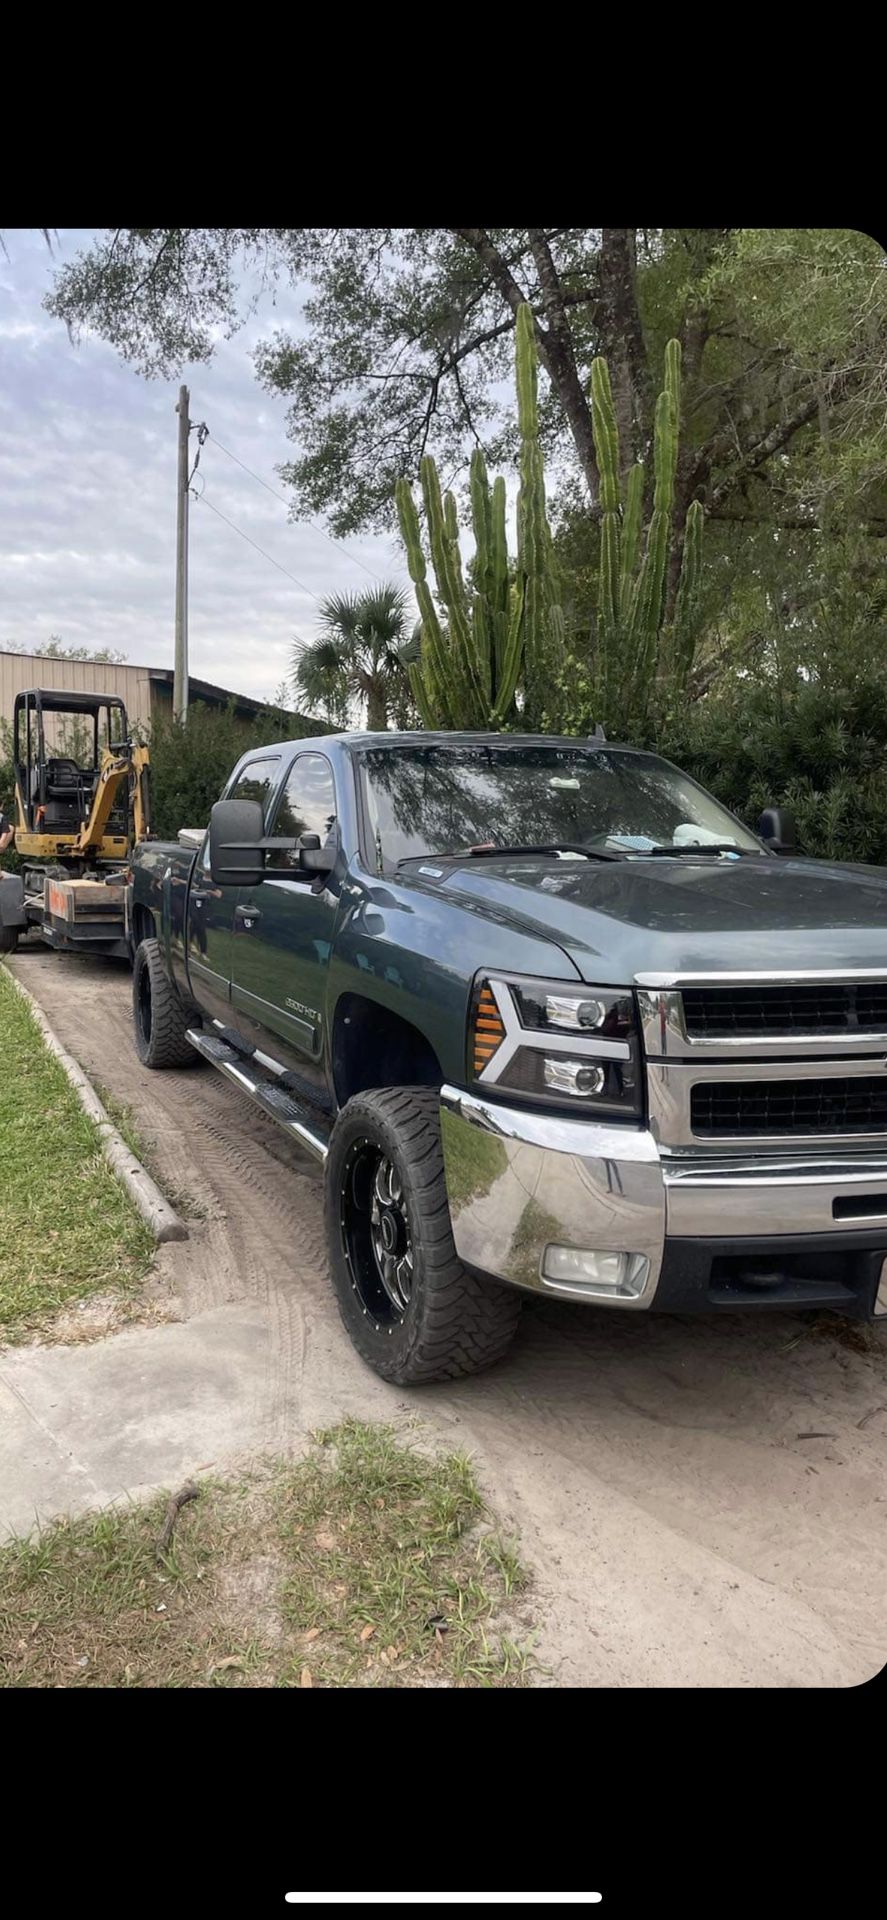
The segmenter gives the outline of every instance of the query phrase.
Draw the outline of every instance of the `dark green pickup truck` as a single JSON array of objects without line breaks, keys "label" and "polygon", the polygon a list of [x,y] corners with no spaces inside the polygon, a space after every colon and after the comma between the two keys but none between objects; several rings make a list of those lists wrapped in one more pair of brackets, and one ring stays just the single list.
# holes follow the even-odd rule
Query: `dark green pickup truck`
[{"label": "dark green pickup truck", "polygon": [[325,1164],[329,1255],[340,1310],[357,1349],[386,1378],[410,1384],[472,1371],[500,1357],[513,1337],[524,1292],[628,1310],[823,1307],[866,1318],[887,1310],[887,874],[881,869],[814,863],[794,855],[787,816],[764,815],[761,839],[664,759],[603,741],[481,734],[354,734],[268,746],[241,759],[204,835],[140,844],[133,859],[134,1018],[138,1055],[151,1068],[207,1059]]}]

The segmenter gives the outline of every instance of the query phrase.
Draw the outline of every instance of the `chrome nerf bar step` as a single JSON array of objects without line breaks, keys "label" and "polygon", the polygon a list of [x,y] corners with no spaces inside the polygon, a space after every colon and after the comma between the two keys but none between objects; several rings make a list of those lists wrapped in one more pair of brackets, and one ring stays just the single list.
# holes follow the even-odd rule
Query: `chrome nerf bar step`
[{"label": "chrome nerf bar step", "polygon": [[186,1038],[199,1054],[213,1064],[251,1098],[256,1106],[311,1152],[320,1162],[326,1159],[328,1147],[321,1130],[322,1123],[300,1102],[282,1088],[267,1080],[250,1059],[223,1040],[197,1029],[187,1029]]}]

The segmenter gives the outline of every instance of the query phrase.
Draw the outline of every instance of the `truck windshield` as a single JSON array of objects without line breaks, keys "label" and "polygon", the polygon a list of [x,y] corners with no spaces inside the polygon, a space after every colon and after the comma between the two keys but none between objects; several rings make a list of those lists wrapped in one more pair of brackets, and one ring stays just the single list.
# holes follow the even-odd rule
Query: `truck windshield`
[{"label": "truck windshield", "polygon": [[474,849],[563,847],[572,858],[584,847],[627,857],[708,847],[713,856],[762,852],[761,843],[706,791],[672,765],[653,755],[622,748],[587,748],[577,744],[514,745],[503,744],[400,746],[368,749],[361,757],[361,773],[371,837],[379,871],[392,871],[403,860],[432,856],[458,856]]}]

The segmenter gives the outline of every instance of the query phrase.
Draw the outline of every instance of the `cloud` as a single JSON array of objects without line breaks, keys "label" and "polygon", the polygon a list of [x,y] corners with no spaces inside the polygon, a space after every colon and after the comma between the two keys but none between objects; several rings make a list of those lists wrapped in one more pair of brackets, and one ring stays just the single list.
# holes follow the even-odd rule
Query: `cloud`
[{"label": "cloud", "polygon": [[[88,244],[92,230],[60,230],[54,264],[37,230],[12,230],[4,232],[8,256],[0,266],[0,645],[38,646],[55,633],[71,645],[122,650],[132,662],[169,667],[173,661],[177,385],[145,381],[99,340],[85,338],[74,348],[63,325],[44,314],[41,303],[57,264]],[[346,554],[319,531],[289,521],[287,507],[225,456],[222,445],[283,493],[275,468],[294,454],[284,428],[285,408],[257,386],[250,356],[257,340],[276,326],[298,331],[301,321],[297,294],[280,288],[262,298],[243,333],[220,343],[212,365],[185,369],[192,419],[210,425],[198,468],[206,499],[192,503],[189,576],[191,673],[260,699],[272,696],[287,671],[294,638],[310,639],[316,629],[317,597],[370,584],[362,566],[408,586],[404,561],[395,541],[370,537],[348,541]],[[272,557],[266,560],[226,520]],[[297,587],[273,562],[303,583]]]}]

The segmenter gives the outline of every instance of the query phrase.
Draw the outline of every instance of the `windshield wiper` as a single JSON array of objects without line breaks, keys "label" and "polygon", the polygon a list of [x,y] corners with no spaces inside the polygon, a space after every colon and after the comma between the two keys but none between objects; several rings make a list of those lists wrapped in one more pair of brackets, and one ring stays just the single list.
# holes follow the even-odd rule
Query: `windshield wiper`
[{"label": "windshield wiper", "polygon": [[424,862],[431,860],[458,862],[471,858],[508,858],[528,856],[541,856],[556,857],[561,853],[572,853],[590,860],[619,861],[625,858],[624,853],[591,848],[580,843],[559,841],[542,844],[493,846],[480,844],[457,851],[405,856],[396,863],[398,868],[417,861]]},{"label": "windshield wiper", "polygon": [[671,845],[656,845],[647,850],[650,857],[683,857],[692,855],[709,854],[713,855],[730,854],[739,857],[749,857],[758,851],[757,849],[741,848],[730,842],[723,843],[706,843]]},{"label": "windshield wiper", "polygon": [[556,856],[562,853],[570,853],[587,858],[607,861],[622,860],[625,856],[620,852],[590,848],[580,843],[558,841],[543,844],[531,845],[514,845],[490,847],[481,845],[469,848],[462,857],[484,857],[488,858],[533,855],[547,855]]}]

